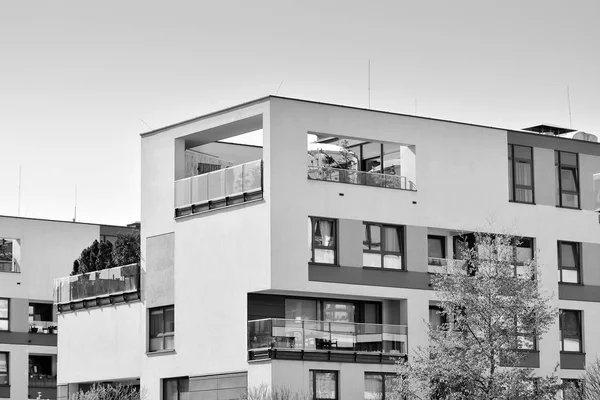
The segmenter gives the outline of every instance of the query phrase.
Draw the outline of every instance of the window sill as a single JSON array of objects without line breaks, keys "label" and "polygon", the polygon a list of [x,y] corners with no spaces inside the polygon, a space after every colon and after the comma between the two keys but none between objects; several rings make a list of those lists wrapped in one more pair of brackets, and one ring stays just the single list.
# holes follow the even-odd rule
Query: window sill
[{"label": "window sill", "polygon": [[146,353],[147,356],[157,356],[171,354],[175,354],[177,350],[173,349],[168,349],[166,350],[148,351]]},{"label": "window sill", "polygon": [[559,281],[558,283],[562,285],[577,286],[586,286],[582,283],[578,283],[566,282]]},{"label": "window sill", "polygon": [[378,267],[364,266],[361,268],[368,270],[388,271],[391,272],[408,272],[404,269],[400,269],[388,268]]},{"label": "window sill", "polygon": [[18,274],[22,273],[20,272],[22,271],[0,271],[0,273]]},{"label": "window sill", "polygon": [[566,209],[575,210],[582,210],[581,207],[572,207],[562,206],[556,205],[556,208]]},{"label": "window sill", "polygon": [[579,355],[583,355],[587,354],[585,352],[571,351],[560,351],[560,354],[570,354]]},{"label": "window sill", "polygon": [[519,204],[532,205],[536,205],[536,203],[534,202],[526,202],[511,200],[509,200],[509,203]]}]

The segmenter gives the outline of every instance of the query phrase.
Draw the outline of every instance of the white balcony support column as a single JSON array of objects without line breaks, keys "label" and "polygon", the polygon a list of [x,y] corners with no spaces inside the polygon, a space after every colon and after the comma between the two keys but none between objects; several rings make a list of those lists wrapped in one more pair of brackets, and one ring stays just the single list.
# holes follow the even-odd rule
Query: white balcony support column
[{"label": "white balcony support column", "polygon": [[423,291],[415,291],[408,300],[401,300],[406,305],[407,313],[401,313],[406,316],[406,322],[402,322],[408,326],[408,348],[407,352],[409,361],[415,354],[415,353],[418,348],[425,348],[428,344],[428,335],[425,333],[428,331],[429,313],[429,307],[428,309],[430,293]]},{"label": "white balcony support column", "polygon": [[410,182],[417,184],[416,175],[416,146],[412,145],[410,146],[406,146],[402,145],[400,149],[400,172],[402,176],[406,177],[408,181],[406,186],[410,188]]},{"label": "white balcony support column", "polygon": [[177,180],[182,179],[186,177],[185,158],[185,139],[179,138],[174,140],[174,162],[175,160],[174,170],[175,174],[174,179]]}]

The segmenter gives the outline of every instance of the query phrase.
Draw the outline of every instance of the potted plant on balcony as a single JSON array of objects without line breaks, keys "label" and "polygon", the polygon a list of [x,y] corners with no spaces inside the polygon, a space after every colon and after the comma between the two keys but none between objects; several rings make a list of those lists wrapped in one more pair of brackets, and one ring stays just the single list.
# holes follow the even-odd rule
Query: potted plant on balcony
[{"label": "potted plant on balcony", "polygon": [[35,324],[31,324],[30,327],[30,332],[32,333],[36,333],[38,332],[38,328]]},{"label": "potted plant on balcony", "polygon": [[48,333],[51,334],[55,334],[55,331],[57,327],[55,326],[49,326],[48,329]]}]

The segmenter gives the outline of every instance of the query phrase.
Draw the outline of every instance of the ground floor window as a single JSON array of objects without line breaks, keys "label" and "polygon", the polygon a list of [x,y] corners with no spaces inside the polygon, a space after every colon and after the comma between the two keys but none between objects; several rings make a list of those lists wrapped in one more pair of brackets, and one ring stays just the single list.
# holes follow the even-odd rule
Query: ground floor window
[{"label": "ground floor window", "polygon": [[583,399],[583,384],[581,380],[577,379],[562,379],[563,386],[562,389],[562,400],[579,400]]},{"label": "ground floor window", "polygon": [[400,388],[400,377],[394,373],[377,373],[365,372],[365,385],[364,400],[383,400],[396,398]]},{"label": "ground floor window", "polygon": [[338,392],[338,371],[322,370],[310,370],[310,382],[311,386],[312,400],[335,400],[339,399]]},{"label": "ground floor window", "polygon": [[5,386],[9,385],[9,376],[8,374],[9,370],[8,371],[9,364],[8,366],[9,358],[9,353],[5,352],[0,352],[0,386]]},{"label": "ground floor window", "polygon": [[174,306],[153,308],[149,310],[150,319],[149,352],[157,351],[174,349],[174,327],[175,323],[174,318]]},{"label": "ground floor window", "polygon": [[189,400],[189,378],[185,377],[183,378],[172,378],[163,380],[163,400]]}]

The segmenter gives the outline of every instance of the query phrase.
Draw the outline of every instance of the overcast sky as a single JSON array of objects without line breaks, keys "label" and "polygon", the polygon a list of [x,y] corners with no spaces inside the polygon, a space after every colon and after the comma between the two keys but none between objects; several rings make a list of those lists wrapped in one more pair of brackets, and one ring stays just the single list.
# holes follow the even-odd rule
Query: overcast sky
[{"label": "overcast sky", "polygon": [[22,169],[21,216],[72,220],[75,190],[78,186],[78,221],[123,224],[140,219],[140,133],[155,128],[276,92],[282,80],[280,95],[363,107],[367,107],[367,59],[371,59],[371,108],[414,114],[416,101],[418,115],[510,128],[521,128],[543,122],[569,126],[567,90],[570,86],[573,128],[600,135],[600,0],[481,1],[259,1],[15,1],[0,1],[0,168],[2,172],[0,214],[17,216],[19,165]]}]

